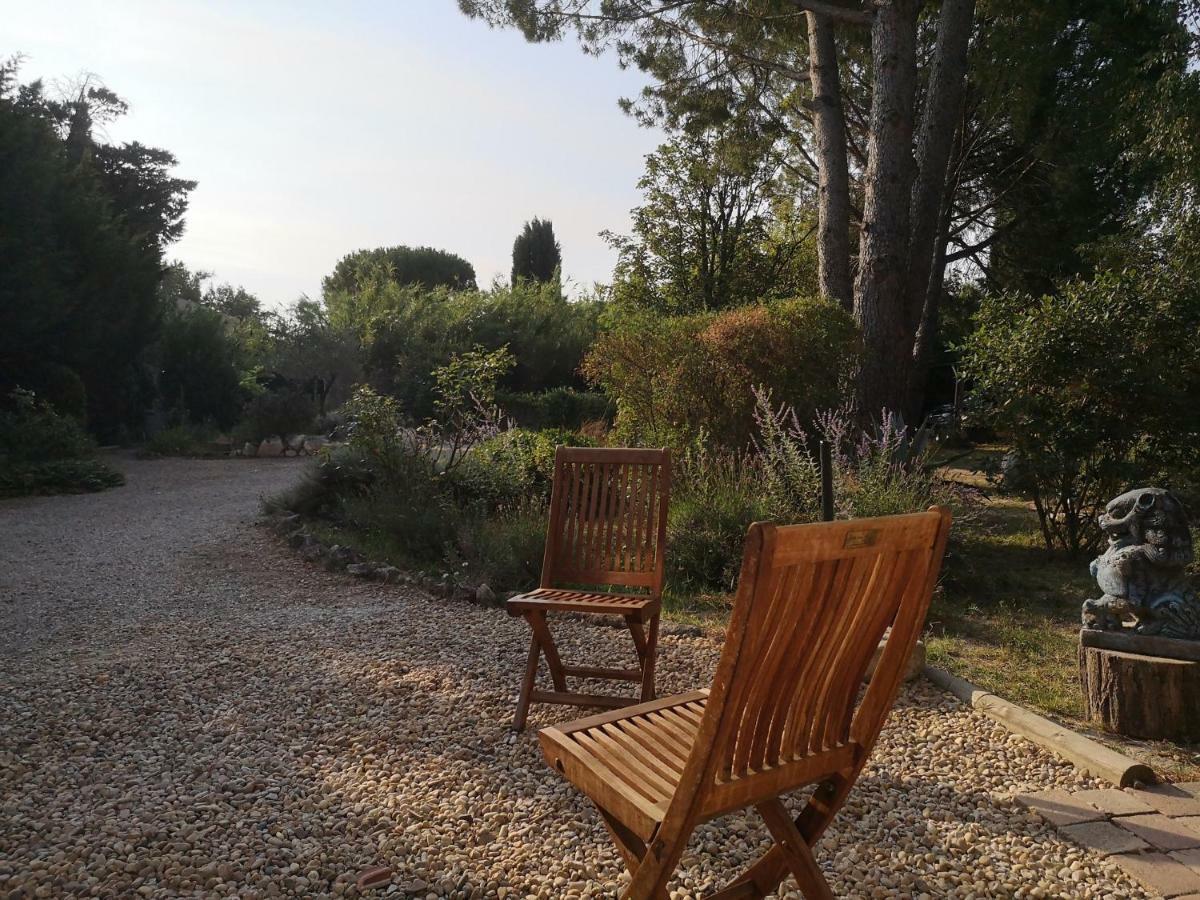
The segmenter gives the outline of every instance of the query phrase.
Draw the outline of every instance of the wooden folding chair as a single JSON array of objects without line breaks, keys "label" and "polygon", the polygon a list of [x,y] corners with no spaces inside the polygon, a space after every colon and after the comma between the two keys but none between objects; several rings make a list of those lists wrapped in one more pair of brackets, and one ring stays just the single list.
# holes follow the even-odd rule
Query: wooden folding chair
[{"label": "wooden folding chair", "polygon": [[[508,613],[525,617],[533,633],[513,726],[522,731],[531,701],[615,708],[654,698],[654,672],[664,569],[664,551],[671,472],[669,449],[575,448],[559,446],[556,451],[549,519],[540,588],[507,600]],[[622,616],[631,632],[638,661],[637,668],[611,668],[563,665],[545,619],[548,611]],[[568,691],[566,677],[625,680],[641,683],[640,699]],[[534,690],[540,656],[545,655],[554,690]]]},{"label": "wooden folding chair", "polygon": [[[761,898],[772,892],[789,872],[807,899],[833,897],[813,854],[813,847],[843,803],[866,762],[898,692],[907,662],[923,625],[947,539],[951,515],[942,508],[919,514],[795,526],[752,525],[747,538],[739,587],[721,658],[710,689],[661,699],[542,730],[539,735],[546,761],[595,802],[633,877],[623,898],[667,898],[666,886],[696,825],[753,804],[775,841],[770,850],[712,898]],[[815,783],[815,790],[795,821],[788,815],[779,795]],[[860,686],[872,654],[890,625],[891,631],[874,676],[858,701]]]}]

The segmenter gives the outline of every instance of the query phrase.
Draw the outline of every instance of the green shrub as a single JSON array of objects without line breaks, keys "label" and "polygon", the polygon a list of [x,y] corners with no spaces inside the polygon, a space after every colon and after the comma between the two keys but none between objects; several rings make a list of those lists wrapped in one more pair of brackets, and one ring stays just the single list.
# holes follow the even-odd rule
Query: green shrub
[{"label": "green shrub", "polygon": [[30,391],[18,389],[9,394],[7,409],[0,409],[0,495],[10,496],[98,491],[124,483],[124,476],[94,456],[96,448],[94,441],[75,418],[60,414]]},{"label": "green shrub", "polygon": [[961,499],[954,488],[937,474],[931,462],[928,435],[924,430],[911,431],[895,416],[885,410],[878,422],[863,429],[846,409],[818,413],[811,429],[803,429],[795,410],[785,404],[774,406],[768,393],[761,389],[756,391],[757,452],[764,474],[765,497],[771,516],[786,522],[816,521],[820,516],[820,470],[817,441],[824,440],[830,445],[835,509],[838,518],[857,518],[923,511],[932,505],[956,503]]},{"label": "green shrub", "polygon": [[677,468],[668,522],[667,577],[673,590],[730,591],[735,587],[741,563],[744,540],[750,523],[770,518],[764,496],[761,470],[751,456],[730,453],[714,456],[698,450],[683,456]]},{"label": "green shrub", "polygon": [[145,453],[158,456],[193,456],[202,455],[208,448],[211,438],[211,431],[197,426],[178,425],[158,431],[146,443],[143,449]]},{"label": "green shrub", "polygon": [[398,398],[409,421],[422,421],[434,416],[435,386],[433,372],[454,357],[476,348],[491,352],[506,346],[516,363],[498,382],[498,389],[511,393],[535,393],[561,386],[584,388],[578,369],[596,333],[601,303],[591,300],[565,301],[553,284],[522,282],[514,286],[497,286],[485,291],[424,290],[379,282],[364,288],[363,304],[370,312],[360,324],[366,346],[366,371],[373,388]]},{"label": "green shrub", "polygon": [[55,460],[39,463],[22,463],[0,464],[0,496],[97,492],[125,484],[124,476],[101,460],[92,458]]},{"label": "green shrub", "polygon": [[8,396],[8,409],[0,409],[0,459],[6,458],[11,461],[39,463],[88,457],[96,451],[95,443],[77,419],[58,412],[30,391],[16,389]]},{"label": "green shrub", "polygon": [[264,392],[251,399],[243,408],[242,417],[235,431],[235,436],[239,442],[245,441],[256,442],[274,436],[284,436],[309,433],[315,424],[317,412],[316,404],[310,394],[299,390],[283,389]]},{"label": "green shrub", "polygon": [[159,390],[164,401],[185,423],[215,422],[220,428],[229,428],[235,423],[246,395],[241,383],[239,345],[224,316],[212,308],[194,306],[171,311],[164,319],[160,348]]},{"label": "green shrub", "polygon": [[688,446],[701,431],[720,446],[742,449],[749,444],[754,422],[753,387],[764,385],[794,407],[805,422],[820,409],[839,404],[847,374],[853,369],[858,347],[857,329],[850,315],[835,303],[823,300],[797,299],[687,316],[663,316],[626,306],[614,307],[607,316],[607,326],[583,363],[584,374],[616,401],[616,433],[630,443]]},{"label": "green shrub", "polygon": [[577,429],[586,423],[598,421],[610,422],[615,414],[615,406],[607,395],[594,391],[584,391],[561,386],[537,393],[525,392],[500,392],[497,396],[497,402],[506,415],[510,415],[519,426],[535,430],[550,428]]},{"label": "green shrub", "polygon": [[458,528],[456,552],[448,561],[452,567],[457,558],[463,562],[453,568],[473,581],[486,583],[496,591],[522,590],[532,588],[538,583],[544,551],[547,509],[546,504],[531,500],[491,515],[479,510],[473,515],[462,515]]},{"label": "green shrub", "polygon": [[554,457],[557,446],[592,446],[594,442],[576,432],[559,429],[536,431],[511,428],[476,446],[455,472],[452,482],[459,496],[465,501],[482,500],[492,508],[511,506],[529,497],[548,500],[553,474]]},{"label": "green shrub", "polygon": [[1196,336],[1200,333],[1200,280],[1192,269],[1167,262],[1067,285],[1059,294],[1036,299],[1021,295],[987,296],[980,305],[976,330],[963,347],[965,370],[974,383],[973,401],[979,419],[1010,436],[1022,485],[1035,502],[1046,546],[1078,553],[1094,549],[1101,538],[1095,517],[1108,500],[1134,484],[1155,480],[1169,487],[1186,483],[1200,461],[1200,368]]}]

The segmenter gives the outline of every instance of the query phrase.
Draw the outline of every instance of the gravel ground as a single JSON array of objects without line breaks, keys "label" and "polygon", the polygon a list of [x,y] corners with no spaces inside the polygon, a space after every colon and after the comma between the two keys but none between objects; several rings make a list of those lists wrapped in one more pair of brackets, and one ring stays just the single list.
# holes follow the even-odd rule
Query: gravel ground
[{"label": "gravel ground", "polygon": [[[389,884],[367,892],[404,897],[609,897],[626,877],[598,818],[583,800],[544,765],[536,747],[535,726],[573,716],[567,708],[535,708],[528,732],[517,738],[507,728],[528,639],[522,623],[499,612],[311,569],[254,524],[258,497],[294,479],[300,463],[279,461],[123,461],[129,484],[106,494],[0,502],[0,896],[356,896],[356,876],[374,865],[393,869]],[[1070,846],[1010,801],[1015,791],[1096,784],[921,681],[905,691],[866,773],[817,853],[839,897],[1146,897],[1118,868]],[[752,817],[732,816],[698,829],[673,886],[672,897],[696,897],[722,884],[766,845],[766,830]],[[667,633],[660,648],[661,691],[685,690],[706,682],[720,649],[707,637]],[[566,650],[594,658],[615,633],[573,621],[559,627]]]}]

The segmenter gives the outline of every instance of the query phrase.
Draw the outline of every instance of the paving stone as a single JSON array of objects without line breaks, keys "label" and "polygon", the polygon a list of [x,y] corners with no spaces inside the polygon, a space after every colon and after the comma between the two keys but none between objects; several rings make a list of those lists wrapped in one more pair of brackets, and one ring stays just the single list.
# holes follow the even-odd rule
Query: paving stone
[{"label": "paving stone", "polygon": [[1200,815],[1200,783],[1191,783],[1158,785],[1139,790],[1127,789],[1131,795],[1149,804],[1165,815],[1175,817]]},{"label": "paving stone", "polygon": [[1112,788],[1080,791],[1074,794],[1076,798],[1084,801],[1104,812],[1113,816],[1133,815],[1154,812],[1155,808],[1146,803],[1142,800],[1124,791]]},{"label": "paving stone", "polygon": [[1187,816],[1185,817],[1180,817],[1176,820],[1200,834],[1200,816]]},{"label": "paving stone", "polygon": [[1124,817],[1114,820],[1119,826],[1137,835],[1161,850],[1181,850],[1200,846],[1200,835],[1184,824],[1160,814],[1155,813]]},{"label": "paving stone", "polygon": [[1100,821],[1064,826],[1059,829],[1060,833],[1077,844],[1097,852],[1102,856],[1150,849],[1150,845],[1139,836],[1105,821]]},{"label": "paving stone", "polygon": [[1194,848],[1185,850],[1175,851],[1169,854],[1170,857],[1191,869],[1198,874],[1200,874],[1200,848]]},{"label": "paving stone", "polygon": [[1148,888],[1157,891],[1165,897],[1176,898],[1186,895],[1200,893],[1200,875],[1181,863],[1162,853],[1147,853],[1143,854],[1121,854],[1110,857],[1132,877]]},{"label": "paving stone", "polygon": [[1093,806],[1062,789],[1055,789],[1033,793],[1018,794],[1015,799],[1019,803],[1038,813],[1047,821],[1056,826],[1074,825],[1086,822],[1100,821],[1106,817]]}]

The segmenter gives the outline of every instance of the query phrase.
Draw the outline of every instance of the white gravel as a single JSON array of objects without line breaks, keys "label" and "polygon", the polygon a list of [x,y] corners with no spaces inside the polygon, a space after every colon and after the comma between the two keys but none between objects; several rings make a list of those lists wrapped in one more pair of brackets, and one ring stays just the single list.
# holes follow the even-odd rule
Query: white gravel
[{"label": "white gravel", "polygon": [[[295,477],[299,463],[279,461],[125,461],[128,486],[100,495],[0,502],[0,896],[355,896],[358,874],[377,864],[394,870],[390,882],[367,893],[405,897],[614,897],[625,876],[601,823],[585,801],[545,766],[536,747],[536,726],[575,714],[565,708],[534,708],[528,732],[517,738],[508,731],[517,679],[528,646],[524,625],[501,612],[327,573],[307,566],[253,524],[259,497]],[[1010,801],[1014,792],[1095,783],[922,682],[906,690],[867,772],[817,854],[839,897],[1147,897],[1116,867],[1069,845]],[[673,885],[672,897],[696,897],[722,884],[765,846],[766,831],[754,817],[732,816],[699,829]],[[660,690],[676,692],[706,683],[719,648],[709,638],[667,633],[660,648]],[[614,633],[572,621],[559,628],[568,652],[596,658]]]}]

